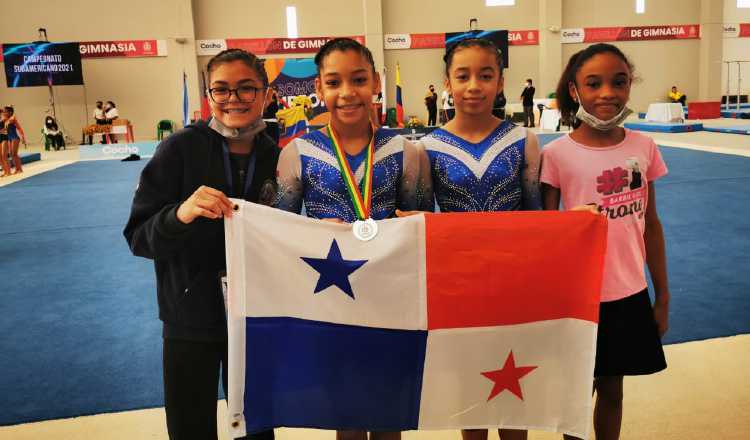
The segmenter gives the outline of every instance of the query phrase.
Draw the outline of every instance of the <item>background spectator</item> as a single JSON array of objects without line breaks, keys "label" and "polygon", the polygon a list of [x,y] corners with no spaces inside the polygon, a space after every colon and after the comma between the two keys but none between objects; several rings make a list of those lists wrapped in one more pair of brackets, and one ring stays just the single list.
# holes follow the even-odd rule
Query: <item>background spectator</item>
[{"label": "background spectator", "polygon": [[526,81],[525,87],[522,93],[520,99],[521,97],[524,113],[524,127],[535,127],[533,108],[533,100],[535,92],[535,89],[532,84],[532,79],[528,78]]}]

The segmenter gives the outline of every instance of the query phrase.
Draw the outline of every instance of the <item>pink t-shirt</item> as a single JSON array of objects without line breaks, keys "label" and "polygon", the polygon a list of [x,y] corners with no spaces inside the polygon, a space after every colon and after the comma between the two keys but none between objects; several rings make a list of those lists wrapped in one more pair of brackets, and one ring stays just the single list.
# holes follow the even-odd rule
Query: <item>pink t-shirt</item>
[{"label": "pink t-shirt", "polygon": [[568,135],[551,142],[543,149],[540,181],[560,189],[564,209],[595,202],[601,211],[606,212],[608,220],[608,240],[604,266],[601,301],[614,301],[639,292],[647,286],[644,269],[646,253],[644,237],[646,208],[648,201],[648,184],[666,174],[667,170],[657,146],[652,139],[639,133],[626,129],[626,135],[621,143],[608,147],[589,147],[575,141]]}]

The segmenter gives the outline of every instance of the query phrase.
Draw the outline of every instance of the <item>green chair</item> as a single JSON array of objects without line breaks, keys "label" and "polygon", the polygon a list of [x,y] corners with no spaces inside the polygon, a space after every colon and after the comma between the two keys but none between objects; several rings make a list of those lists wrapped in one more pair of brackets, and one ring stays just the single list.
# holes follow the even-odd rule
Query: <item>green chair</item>
[{"label": "green chair", "polygon": [[396,108],[388,108],[386,112],[386,118],[385,125],[391,127],[398,127],[397,116],[397,112]]},{"label": "green chair", "polygon": [[157,125],[157,140],[161,141],[164,137],[164,133],[168,131],[171,135],[174,131],[174,123],[170,120],[160,120]]},{"label": "green chair", "polygon": [[40,129],[40,131],[44,140],[45,151],[49,151],[51,146],[52,142],[49,136],[48,136],[44,133],[44,129]]}]

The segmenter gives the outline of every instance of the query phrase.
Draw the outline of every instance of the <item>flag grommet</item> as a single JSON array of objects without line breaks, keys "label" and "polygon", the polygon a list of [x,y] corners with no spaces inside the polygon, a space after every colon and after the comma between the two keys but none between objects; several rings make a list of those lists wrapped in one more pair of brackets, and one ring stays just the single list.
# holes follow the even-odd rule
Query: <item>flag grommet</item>
[{"label": "flag grommet", "polygon": [[238,204],[234,204],[232,209],[236,212],[239,211],[240,208]]}]

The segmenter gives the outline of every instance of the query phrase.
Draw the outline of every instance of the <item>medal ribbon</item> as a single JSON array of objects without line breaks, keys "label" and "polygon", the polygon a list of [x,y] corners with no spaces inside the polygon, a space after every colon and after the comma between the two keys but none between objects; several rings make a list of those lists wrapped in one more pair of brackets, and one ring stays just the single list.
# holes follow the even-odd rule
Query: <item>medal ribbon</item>
[{"label": "medal ribbon", "polygon": [[339,166],[340,172],[353,204],[356,216],[362,221],[370,217],[372,197],[373,161],[374,153],[375,130],[373,128],[373,135],[367,147],[366,157],[364,163],[364,177],[362,181],[361,188],[357,185],[354,175],[345,156],[345,152],[339,143],[330,124],[326,126],[328,135],[331,140],[333,147]]}]

